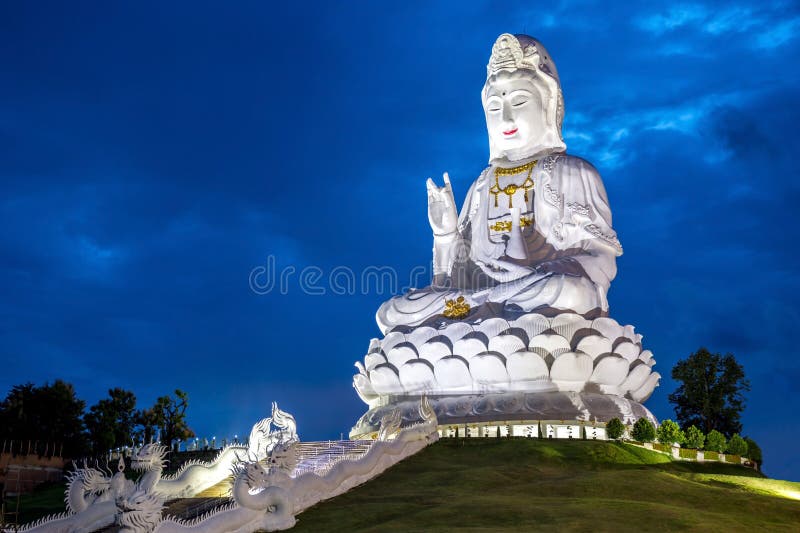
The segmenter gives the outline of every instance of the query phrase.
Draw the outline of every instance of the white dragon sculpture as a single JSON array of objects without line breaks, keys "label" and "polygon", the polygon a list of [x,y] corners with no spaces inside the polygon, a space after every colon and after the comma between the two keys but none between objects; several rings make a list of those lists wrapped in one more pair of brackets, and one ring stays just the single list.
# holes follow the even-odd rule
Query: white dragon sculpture
[{"label": "white dragon sculpture", "polygon": [[249,461],[238,466],[232,493],[233,502],[196,519],[188,521],[167,517],[155,528],[155,533],[250,533],[261,530],[274,531],[291,528],[296,522],[294,516],[315,504],[343,493],[375,477],[401,460],[414,454],[438,439],[437,418],[427,399],[423,398],[419,409],[421,422],[400,430],[400,416],[390,413],[382,422],[381,440],[374,441],[366,453],[357,458],[344,458],[321,472],[309,472],[293,478],[289,475],[294,468],[293,445],[276,446],[270,456],[269,466],[265,467],[259,461]]},{"label": "white dragon sculpture", "polygon": [[247,445],[230,445],[222,449],[214,460],[209,462],[191,461],[184,464],[176,473],[161,477],[154,490],[168,499],[191,497],[219,483],[229,477],[235,464],[241,462],[241,458],[246,456],[260,460],[265,458],[276,445],[289,443],[298,441],[295,419],[292,415],[278,408],[277,403],[272,402],[272,417],[262,419],[253,426]]},{"label": "white dragon sculpture", "polygon": [[161,518],[163,498],[152,492],[160,471],[163,467],[166,447],[156,444],[147,444],[132,459],[132,469],[144,473],[136,483],[126,478],[124,461],[121,457],[116,474],[87,467],[76,469],[69,477],[65,500],[68,512],[45,518],[16,530],[25,532],[80,533],[106,528],[117,523],[123,532],[151,531]]},{"label": "white dragon sculpture", "polygon": [[160,519],[164,500],[182,497],[191,497],[229,477],[236,464],[245,456],[257,461],[266,458],[271,450],[278,445],[287,445],[298,441],[294,416],[281,410],[273,401],[272,416],[256,423],[252,428],[248,444],[227,446],[210,462],[193,461],[183,465],[175,474],[162,477],[167,448],[157,444],[149,444],[139,449],[132,459],[132,469],[144,473],[136,484],[125,478],[122,458],[116,474],[85,465],[69,474],[65,500],[67,511],[24,526],[16,531],[45,532],[87,532],[118,524],[122,531],[152,531]]}]

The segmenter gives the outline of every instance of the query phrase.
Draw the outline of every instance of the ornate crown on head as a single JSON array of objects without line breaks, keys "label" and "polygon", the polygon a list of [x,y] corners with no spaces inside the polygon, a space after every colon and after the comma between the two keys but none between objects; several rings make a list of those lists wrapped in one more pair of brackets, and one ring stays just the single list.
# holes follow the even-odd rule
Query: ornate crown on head
[{"label": "ornate crown on head", "polygon": [[526,35],[517,36],[506,33],[499,36],[493,46],[491,56],[487,68],[487,79],[501,71],[514,71],[520,69],[524,69],[536,72],[540,71],[559,81],[558,76],[553,63],[543,46],[533,38]]}]

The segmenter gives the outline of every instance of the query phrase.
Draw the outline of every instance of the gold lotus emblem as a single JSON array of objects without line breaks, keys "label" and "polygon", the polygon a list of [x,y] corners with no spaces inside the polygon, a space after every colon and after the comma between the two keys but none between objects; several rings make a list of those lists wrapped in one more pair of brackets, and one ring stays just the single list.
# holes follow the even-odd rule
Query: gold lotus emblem
[{"label": "gold lotus emblem", "polygon": [[454,300],[445,300],[445,308],[442,314],[444,317],[449,318],[458,319],[466,317],[470,311],[470,305],[465,300],[464,296],[460,296]]}]

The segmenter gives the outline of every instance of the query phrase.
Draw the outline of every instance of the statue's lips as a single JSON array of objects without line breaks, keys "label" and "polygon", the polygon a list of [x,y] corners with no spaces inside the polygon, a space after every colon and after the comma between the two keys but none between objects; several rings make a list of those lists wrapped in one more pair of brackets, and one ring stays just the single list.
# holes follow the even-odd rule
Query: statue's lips
[{"label": "statue's lips", "polygon": [[514,129],[502,132],[506,136],[510,136],[515,134],[518,130],[518,128],[514,128]]}]

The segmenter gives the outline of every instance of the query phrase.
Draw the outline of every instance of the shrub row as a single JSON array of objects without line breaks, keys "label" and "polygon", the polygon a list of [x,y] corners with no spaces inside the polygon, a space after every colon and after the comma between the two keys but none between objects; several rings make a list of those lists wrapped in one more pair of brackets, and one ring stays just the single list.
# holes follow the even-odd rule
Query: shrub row
[{"label": "shrub row", "polygon": [[705,451],[704,454],[704,459],[707,460],[719,460],[719,453],[715,451]]},{"label": "shrub row", "polygon": [[[632,440],[645,443],[652,442],[657,439],[658,443],[654,444],[654,448],[660,451],[669,452],[673,444],[680,444],[684,449],[699,450],[706,449],[708,457],[717,457],[719,453],[725,453],[737,457],[747,457],[750,451],[750,459],[760,462],[761,458],[760,450],[755,442],[750,439],[744,439],[736,433],[728,440],[718,430],[712,430],[706,435],[694,425],[682,430],[675,421],[665,419],[657,428],[648,420],[640,417],[629,431],[629,436]],[[615,418],[607,422],[606,429],[608,439],[620,439],[625,434],[625,427],[619,419]]]},{"label": "shrub row", "polygon": [[697,450],[693,449],[685,448],[680,448],[679,453],[680,457],[690,459],[696,459],[697,457]]}]

